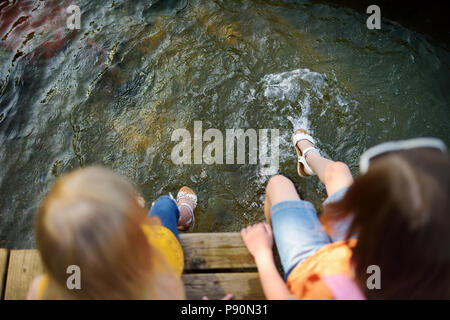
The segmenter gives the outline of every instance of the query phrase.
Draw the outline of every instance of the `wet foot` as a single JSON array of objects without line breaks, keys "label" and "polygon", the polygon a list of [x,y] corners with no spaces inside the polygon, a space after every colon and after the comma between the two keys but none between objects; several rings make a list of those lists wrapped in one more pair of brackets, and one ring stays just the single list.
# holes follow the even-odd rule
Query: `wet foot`
[{"label": "wet foot", "polygon": [[181,230],[185,230],[190,227],[194,220],[194,216],[193,216],[196,205],[196,196],[194,191],[188,187],[182,187],[178,193],[177,198],[177,203],[180,213],[180,217],[178,223],[178,228]]},{"label": "wet foot", "polygon": [[[298,142],[297,141],[297,145],[302,152],[303,155],[303,150],[305,150],[310,147],[314,147],[314,146],[310,141],[306,140],[302,140]],[[308,158],[308,156],[312,153],[308,153],[306,156],[306,161]],[[308,163],[309,165],[309,162]]]},{"label": "wet foot", "polygon": [[[299,148],[303,155],[304,150],[311,147],[316,147],[309,141],[304,139],[297,142],[297,147]],[[308,160],[308,159],[313,152],[309,152],[306,156],[305,159],[309,166],[310,164],[310,162]],[[301,133],[308,134],[308,132],[302,129],[299,129],[294,132],[296,133]],[[300,168],[300,169],[304,176],[308,176],[310,175],[306,173],[302,165]]]}]

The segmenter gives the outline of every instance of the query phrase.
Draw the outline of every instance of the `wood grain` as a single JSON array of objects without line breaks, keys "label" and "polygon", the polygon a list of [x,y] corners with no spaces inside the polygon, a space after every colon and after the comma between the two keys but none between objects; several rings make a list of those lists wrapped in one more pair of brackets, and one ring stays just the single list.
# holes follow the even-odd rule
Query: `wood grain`
[{"label": "wood grain", "polygon": [[256,268],[253,258],[245,246],[239,233],[188,233],[179,235],[182,245],[185,258],[185,271],[190,271],[212,269],[226,269],[249,268]]},{"label": "wood grain", "polygon": [[11,250],[10,254],[7,278],[6,283],[4,299],[7,300],[19,300],[26,299],[27,292],[30,284],[35,277],[43,273],[43,269],[38,251],[36,250]]},{"label": "wood grain", "polygon": [[[256,268],[254,261],[244,244],[239,233],[186,233],[180,235],[185,258],[185,273],[182,277],[185,284],[188,299],[200,299],[205,295],[212,299],[220,299],[228,293],[233,293],[236,299],[264,299],[264,297],[257,272],[247,272],[249,268]],[[9,264],[8,261],[8,251],[0,248],[0,275],[7,270],[6,280],[4,284],[4,299],[12,300],[25,299],[32,280],[43,272],[40,256],[37,250],[9,250]]]},{"label": "wood grain", "polygon": [[228,293],[232,293],[235,299],[239,300],[243,299],[248,300],[266,299],[264,295],[257,272],[239,272],[237,273],[212,273],[190,274],[184,274],[182,277],[185,287],[187,299],[196,300],[202,299],[203,296],[207,296],[210,299],[221,299]]}]

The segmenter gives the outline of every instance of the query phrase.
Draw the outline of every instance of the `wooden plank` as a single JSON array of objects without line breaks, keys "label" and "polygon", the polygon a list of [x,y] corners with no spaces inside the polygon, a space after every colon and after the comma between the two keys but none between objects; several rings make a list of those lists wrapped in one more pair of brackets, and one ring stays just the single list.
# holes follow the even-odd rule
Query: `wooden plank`
[{"label": "wooden plank", "polygon": [[[232,272],[228,273],[217,273],[185,274],[182,276],[185,286],[188,299],[200,299],[205,295],[212,299],[220,299],[228,293],[232,293],[236,299],[264,299],[264,295],[261,287],[259,278],[257,272]],[[5,300],[10,300],[25,299],[31,281],[37,276],[42,273],[42,267],[39,255],[36,250],[12,250],[10,256],[10,260],[6,285],[5,296]]]},{"label": "wooden plank", "polygon": [[206,296],[210,299],[220,299],[228,293],[232,293],[235,299],[256,300],[265,298],[259,279],[258,273],[254,272],[243,272],[241,273],[213,273],[191,274],[184,274],[182,277],[185,287],[187,299],[196,300]]},{"label": "wooden plank", "polygon": [[4,300],[17,300],[26,299],[29,286],[35,277],[43,273],[43,269],[38,251],[36,250],[11,250],[10,253]]},{"label": "wooden plank", "polygon": [[245,246],[239,233],[187,233],[180,234],[180,238],[185,256],[185,271],[190,271],[210,269],[225,269],[248,268],[257,268],[253,258]]},{"label": "wooden plank", "polygon": [[8,264],[9,252],[7,249],[0,249],[0,300],[3,299],[4,287],[4,286],[6,279],[6,273]]},{"label": "wooden plank", "polygon": [[[179,235],[184,250],[185,262],[185,271],[192,272],[199,270],[207,271],[215,269],[223,273],[184,274],[182,278],[186,280],[188,296],[194,299],[206,295],[211,295],[211,298],[219,298],[229,292],[234,293],[237,299],[253,299],[264,298],[256,272],[238,272],[238,269],[255,268],[254,260],[246,248],[239,233],[187,233]],[[25,299],[31,281],[43,272],[38,250],[11,250],[5,288],[5,299]]]}]

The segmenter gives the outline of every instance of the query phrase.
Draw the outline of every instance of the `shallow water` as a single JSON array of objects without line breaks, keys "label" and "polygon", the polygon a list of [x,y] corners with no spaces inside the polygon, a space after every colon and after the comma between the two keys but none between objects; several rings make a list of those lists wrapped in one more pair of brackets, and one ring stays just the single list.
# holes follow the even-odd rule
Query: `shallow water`
[{"label": "shallow water", "polygon": [[[323,153],[334,159],[345,161],[356,174],[359,155],[368,147],[382,141],[419,136],[437,136],[450,143],[449,101],[450,97],[450,53],[438,45],[429,43],[425,36],[409,30],[394,22],[383,19],[382,30],[367,30],[366,16],[350,9],[332,7],[308,1],[147,1],[81,1],[81,30],[75,33],[68,32],[63,20],[55,23],[64,10],[65,1],[59,1],[53,17],[39,19],[49,13],[40,1],[27,1],[31,18],[41,23],[1,28],[0,56],[0,247],[21,248],[34,247],[33,226],[35,212],[39,203],[57,177],[70,170],[95,163],[109,166],[135,183],[149,202],[186,184],[197,190],[199,200],[194,231],[236,231],[245,225],[263,220],[264,185],[269,177],[260,174],[260,165],[211,165],[203,164],[176,166],[171,162],[171,151],[176,143],[171,141],[171,133],[178,128],[186,128],[192,132],[195,120],[203,121],[203,129],[215,128],[223,132],[231,128],[280,129],[280,171],[295,179],[302,197],[312,201],[319,210],[326,193],[316,178],[302,179],[296,178],[296,156],[289,139],[294,127],[303,126],[314,134]],[[45,41],[50,41],[52,50],[43,50]],[[7,8],[2,8],[3,19]]]}]

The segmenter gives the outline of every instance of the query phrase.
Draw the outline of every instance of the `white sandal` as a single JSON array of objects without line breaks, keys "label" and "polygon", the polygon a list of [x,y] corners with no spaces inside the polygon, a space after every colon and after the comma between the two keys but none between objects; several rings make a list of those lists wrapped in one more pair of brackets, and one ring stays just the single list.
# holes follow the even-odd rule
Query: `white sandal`
[{"label": "white sandal", "polygon": [[316,174],[309,166],[306,160],[306,157],[309,152],[316,151],[320,156],[320,153],[318,149],[314,147],[307,148],[302,152],[297,145],[298,142],[302,140],[306,140],[310,142],[315,146],[315,141],[305,130],[301,129],[297,129],[294,134],[292,138],[294,146],[297,152],[298,160],[297,171],[300,177],[306,177],[316,175]]},{"label": "white sandal", "polygon": [[[188,187],[184,186],[178,192],[176,201],[178,206],[182,206],[187,207],[191,214],[191,218],[183,225],[176,227],[180,230],[186,230],[192,227],[193,228],[195,224],[195,220],[194,211],[197,205],[197,196],[193,190]],[[192,202],[192,206],[187,203],[181,202],[183,203],[177,203],[182,199],[186,199]],[[179,219],[180,221],[181,217],[181,215]]]}]

